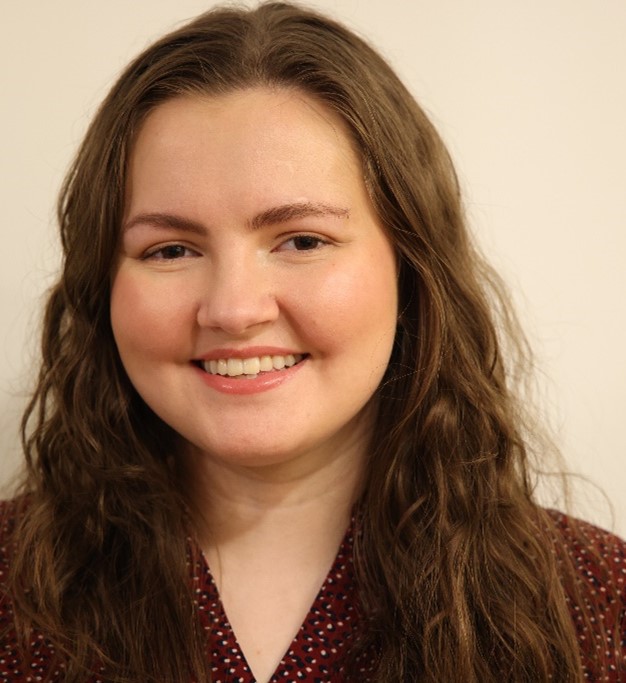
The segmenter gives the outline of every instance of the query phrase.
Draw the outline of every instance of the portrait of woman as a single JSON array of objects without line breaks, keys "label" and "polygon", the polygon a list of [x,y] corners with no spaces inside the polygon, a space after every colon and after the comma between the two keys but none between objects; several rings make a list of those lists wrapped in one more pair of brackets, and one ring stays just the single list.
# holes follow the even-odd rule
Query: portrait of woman
[{"label": "portrait of woman", "polygon": [[216,6],[154,41],[122,71],[93,117],[63,185],[57,206],[63,267],[46,300],[36,386],[22,419],[23,471],[19,483],[0,509],[0,680],[74,682],[448,682],[452,683],[626,681],[626,544],[610,532],[540,504],[534,492],[543,433],[520,392],[533,361],[504,285],[479,252],[468,225],[457,172],[434,124],[384,58],[356,33],[322,12],[272,1],[249,8]]}]

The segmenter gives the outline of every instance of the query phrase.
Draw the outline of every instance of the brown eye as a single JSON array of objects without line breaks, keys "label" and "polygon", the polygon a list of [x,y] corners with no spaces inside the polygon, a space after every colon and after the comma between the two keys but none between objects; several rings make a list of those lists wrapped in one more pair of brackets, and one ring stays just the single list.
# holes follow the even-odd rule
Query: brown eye
[{"label": "brown eye", "polygon": [[172,244],[161,247],[150,252],[146,256],[147,259],[151,259],[165,261],[170,261],[175,260],[189,256],[194,255],[195,252],[183,245],[177,244]]},{"label": "brown eye", "polygon": [[178,245],[172,245],[167,247],[166,247],[161,250],[162,258],[167,259],[174,259],[179,258],[185,255],[186,250],[184,246]]},{"label": "brown eye", "polygon": [[293,239],[294,246],[296,250],[309,250],[317,248],[321,242],[321,240],[315,237],[306,235],[301,235],[303,236],[298,236]]},{"label": "brown eye", "polygon": [[280,251],[310,251],[318,249],[329,243],[321,238],[316,236],[303,234],[294,236],[282,243],[278,249]]}]

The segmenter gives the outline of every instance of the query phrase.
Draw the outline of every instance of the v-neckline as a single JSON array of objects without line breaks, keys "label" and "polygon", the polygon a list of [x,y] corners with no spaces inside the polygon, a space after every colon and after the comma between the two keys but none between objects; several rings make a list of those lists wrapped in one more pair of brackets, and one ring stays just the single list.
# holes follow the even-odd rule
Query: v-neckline
[{"label": "v-neckline", "polygon": [[[345,533],[333,562],[306,616],[270,678],[269,683],[288,680],[301,681],[341,680],[341,661],[346,647],[353,636],[359,613],[354,578],[352,550],[353,549],[353,519]],[[209,633],[212,675],[215,683],[254,683],[255,679],[228,619],[214,578],[204,555],[200,553],[198,570],[200,584],[195,592],[204,599],[198,599],[199,610],[209,616],[209,623],[203,626]]]}]

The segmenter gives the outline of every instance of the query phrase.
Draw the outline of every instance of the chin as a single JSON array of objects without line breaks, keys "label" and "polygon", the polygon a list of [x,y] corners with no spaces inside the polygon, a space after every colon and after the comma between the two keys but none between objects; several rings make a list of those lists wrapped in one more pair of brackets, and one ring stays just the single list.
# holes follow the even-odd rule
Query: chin
[{"label": "chin", "polygon": [[299,449],[281,447],[274,442],[265,447],[259,443],[258,438],[251,442],[243,442],[227,444],[221,443],[218,448],[205,447],[189,444],[189,450],[195,460],[210,459],[213,463],[227,466],[259,468],[279,466],[299,459]]}]

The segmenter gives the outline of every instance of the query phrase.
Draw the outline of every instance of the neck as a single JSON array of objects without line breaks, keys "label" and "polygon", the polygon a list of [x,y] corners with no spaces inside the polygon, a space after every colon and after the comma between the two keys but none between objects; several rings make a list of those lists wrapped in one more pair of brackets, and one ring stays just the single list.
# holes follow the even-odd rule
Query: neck
[{"label": "neck", "polygon": [[245,466],[197,452],[187,458],[190,488],[199,541],[226,614],[257,680],[267,681],[303,622],[328,573],[349,523],[352,507],[359,492],[365,449],[360,447],[347,448],[344,441],[344,448],[330,448],[277,464],[261,466]]},{"label": "neck", "polygon": [[353,447],[331,456],[296,460],[278,464],[252,467],[218,460],[204,453],[192,452],[187,460],[192,509],[195,514],[198,538],[203,548],[218,547],[253,533],[260,543],[279,533],[283,540],[307,534],[309,538],[323,537],[334,543],[341,539],[349,520],[352,508],[360,490],[363,469],[364,449]]}]

